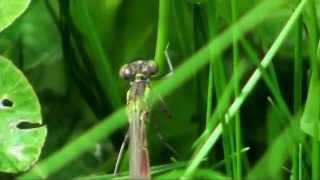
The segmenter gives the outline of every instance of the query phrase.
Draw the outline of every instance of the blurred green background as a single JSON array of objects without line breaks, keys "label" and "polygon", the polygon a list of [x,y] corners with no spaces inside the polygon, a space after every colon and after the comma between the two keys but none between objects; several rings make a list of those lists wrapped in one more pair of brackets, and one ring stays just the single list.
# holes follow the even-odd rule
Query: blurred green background
[{"label": "blurred green background", "polygon": [[[38,96],[42,107],[43,119],[48,128],[48,136],[40,160],[46,159],[54,152],[60,149],[125,104],[125,96],[130,84],[118,77],[118,71],[121,65],[137,59],[154,59],[157,42],[159,1],[141,0],[33,0],[27,11],[11,26],[0,35],[0,53],[13,60],[16,66],[21,69],[30,81]],[[159,165],[177,161],[185,162],[191,159],[193,144],[202,133],[206,125],[208,81],[209,65],[196,73],[185,83],[164,99],[169,116],[163,110],[163,105],[159,104],[154,107],[148,129],[148,137],[151,165]],[[167,52],[175,69],[194,53],[208,43],[209,40],[225,30],[232,23],[231,4],[230,0],[172,0],[167,8],[168,12],[166,19],[168,46]],[[244,153],[244,173],[248,171],[262,156],[287,125],[277,110],[268,99],[272,94],[264,82],[260,81],[251,93],[241,108],[241,129],[242,147],[250,147],[249,151]],[[112,173],[120,146],[128,128],[123,128],[96,144],[96,146],[51,176],[54,179],[65,179]],[[307,51],[303,51],[301,56],[304,60],[301,64],[302,76],[302,102],[297,111],[293,108],[294,70],[294,53],[295,42],[293,30],[274,58],[273,65],[283,98],[292,113],[301,112],[307,93],[308,72]],[[267,51],[296,7],[297,2],[288,2],[271,15],[265,22],[252,30],[244,37],[253,50],[255,58],[261,59]],[[216,164],[225,159],[223,141],[219,140],[203,165],[207,168],[229,175],[223,163]],[[247,67],[240,83],[240,87],[248,80],[256,65],[241,43],[239,50],[239,60]],[[223,83],[227,83],[231,76],[233,52],[231,46],[218,57],[222,63],[222,76],[227,79]],[[238,17],[242,16],[260,2],[256,0],[242,0],[237,2]],[[178,154],[171,151],[159,139],[157,131],[160,131],[166,143],[170,144]],[[307,46],[308,33],[304,32],[300,47]],[[127,170],[128,158],[126,154],[121,167],[122,172]],[[161,77],[169,72],[165,62],[161,68]],[[290,177],[290,173],[283,169],[278,177]],[[218,95],[215,94],[211,100],[214,108],[217,103]],[[284,166],[290,170],[292,164],[288,161]],[[150,87],[157,84],[159,80],[153,80]],[[209,20],[215,19],[214,26]],[[1,177],[11,177],[6,174]],[[311,163],[305,162],[307,167]],[[320,5],[317,0],[316,5]]]}]

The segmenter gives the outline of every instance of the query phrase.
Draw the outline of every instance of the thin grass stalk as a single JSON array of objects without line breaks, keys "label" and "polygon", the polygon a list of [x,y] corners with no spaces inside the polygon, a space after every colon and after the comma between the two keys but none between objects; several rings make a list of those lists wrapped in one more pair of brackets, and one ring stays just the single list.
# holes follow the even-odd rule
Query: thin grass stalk
[{"label": "thin grass stalk", "polygon": [[[235,177],[236,175],[237,168],[236,165],[237,164],[236,159],[238,157],[232,157],[231,154],[235,153],[237,154],[236,150],[235,135],[235,127],[234,123],[227,123],[230,122],[229,117],[225,116],[225,118],[221,118],[223,119],[219,122],[223,122],[225,127],[225,128],[222,130],[227,132],[223,134],[227,134],[227,139],[226,137],[227,142],[226,143],[229,147],[230,151],[225,158],[230,159],[232,172],[230,175],[230,177]],[[234,86],[236,81],[238,80],[237,77],[238,79],[237,74],[234,79],[235,79],[233,86]],[[234,90],[235,86],[233,89]],[[236,121],[236,118],[235,119]]]},{"label": "thin grass stalk", "polygon": [[[205,137],[212,130],[215,125],[213,121],[209,121],[212,113],[212,109],[213,85],[214,83],[215,94],[217,102],[220,100],[224,90],[226,82],[225,78],[224,66],[221,57],[218,55],[217,57],[213,57],[218,60],[215,60],[212,58],[209,65],[208,92],[207,106],[206,121],[206,128],[204,134]],[[209,38],[212,39],[216,36],[219,29],[219,23],[217,15],[217,6],[215,0],[210,0],[207,2],[208,22]],[[226,165],[226,171],[228,176],[232,177],[232,162],[230,157],[231,151],[229,147],[230,146],[228,133],[224,133],[223,138],[223,148]],[[223,120],[223,117],[219,118]],[[224,132],[229,132],[228,130]]]},{"label": "thin grass stalk", "polygon": [[[212,59],[209,63],[208,85],[207,96],[207,102],[206,121],[206,130],[210,124],[211,124],[209,120],[209,119],[211,115],[212,111],[213,90],[214,86],[213,87],[214,75],[214,66],[213,61]],[[209,37],[210,39],[215,37],[214,36],[216,35],[217,29],[216,30],[217,26],[215,19],[216,17],[214,16],[215,12],[212,11],[215,11],[214,6],[213,0],[209,0],[208,3],[208,9],[207,7],[208,15],[208,21]]]},{"label": "thin grass stalk", "polygon": [[293,149],[292,158],[291,156],[292,165],[291,169],[292,173],[290,176],[290,179],[295,180],[297,180],[299,176],[298,166],[299,162],[299,150],[300,149],[296,148],[297,146]]},{"label": "thin grass stalk", "polygon": [[224,155],[224,159],[226,163],[225,166],[226,172],[228,176],[233,177],[233,166],[232,159],[234,158],[230,158],[230,154],[232,154],[230,139],[230,131],[228,127],[223,119],[224,118],[220,118],[220,122],[222,126],[223,131],[222,135],[223,151]]},{"label": "thin grass stalk", "polygon": [[[235,147],[236,153],[237,155],[235,159],[236,163],[234,164],[235,168],[234,172],[236,180],[237,179],[241,179],[241,174],[242,170],[241,163],[241,151],[242,147],[241,142],[241,133],[240,116],[240,112],[239,110],[236,114],[235,119]],[[234,86],[235,86],[234,90],[235,96],[236,98],[239,94],[240,90],[240,80],[237,73],[236,68],[238,67],[239,59],[239,53],[238,40],[235,38],[233,38],[233,44],[232,48],[233,58],[233,71],[236,80]],[[238,16],[238,7],[237,0],[231,0],[232,21],[232,23],[236,23]],[[237,29],[236,31],[235,29],[234,34],[237,33]]]},{"label": "thin grass stalk", "polygon": [[264,178],[267,174],[269,179],[281,179],[282,176],[278,175],[283,172],[282,168],[292,152],[292,149],[296,146],[299,139],[299,135],[296,130],[300,121],[296,119],[292,119],[289,124],[275,140],[273,144],[267,150],[264,154],[258,161],[251,171],[247,174],[246,179],[259,179]]},{"label": "thin grass stalk", "polygon": [[[302,43],[302,36],[303,38],[302,31],[303,26],[302,21],[302,17],[299,17],[295,28],[295,35],[294,56],[294,77],[293,98],[293,110],[294,114],[297,114],[302,104],[302,73],[303,69],[302,64],[303,60]],[[302,177],[302,172],[300,168],[301,162],[300,156],[301,150],[301,144],[298,144],[300,145],[295,147],[296,150],[294,152],[292,156],[293,170],[293,175],[294,179],[298,179],[300,180]],[[301,0],[297,0],[298,5]]]},{"label": "thin grass stalk", "polygon": [[[302,21],[302,17],[299,17],[295,28],[295,36],[294,55],[294,93],[293,91],[294,97],[293,95],[294,101],[293,99],[294,103],[293,110],[294,108],[294,114],[298,113],[299,108],[301,107],[302,99],[302,68],[303,54],[302,49],[303,51],[302,44],[302,30],[303,26]],[[300,1],[301,0],[297,0],[298,4]]]},{"label": "thin grass stalk", "polygon": [[100,39],[95,27],[89,14],[87,6],[84,3],[87,1],[74,1],[79,3],[77,5],[80,11],[79,15],[83,15],[81,17],[85,23],[86,31],[89,34],[86,34],[86,38],[88,38],[88,42],[92,50],[95,54],[96,58],[92,58],[92,63],[95,69],[97,78],[105,94],[108,98],[113,108],[116,109],[120,107],[121,103],[119,87],[112,67],[110,63],[110,60],[103,47],[100,41]]},{"label": "thin grass stalk", "polygon": [[298,178],[299,180],[303,180],[303,155],[302,146],[304,145],[300,144],[299,145],[299,154],[298,169],[299,174],[298,172]]},{"label": "thin grass stalk", "polygon": [[[317,86],[316,82],[317,83],[319,83],[319,65],[317,51],[317,45],[319,38],[316,6],[314,0],[309,0],[308,7],[309,17],[305,18],[305,22],[309,33],[309,58],[311,69],[311,77],[309,86],[309,90],[310,89],[314,88],[311,86]],[[313,130],[314,133],[312,139],[312,150],[311,154],[312,160],[311,158],[312,169],[311,167],[312,173],[312,179],[318,179],[320,178],[320,174],[319,170],[320,166],[319,153],[320,148],[319,141],[319,134],[318,136],[319,128],[318,129],[319,120],[316,118],[314,118],[313,125],[314,129]],[[311,91],[308,92],[311,93]]]},{"label": "thin grass stalk", "polygon": [[213,65],[211,62],[209,65],[208,81],[207,98],[207,102],[206,119],[206,125],[210,124],[210,117],[212,113],[212,107],[213,91]]},{"label": "thin grass stalk", "polygon": [[264,81],[271,92],[275,99],[276,104],[279,108],[280,109],[279,113],[283,115],[286,119],[291,119],[292,117],[290,110],[285,101],[281,93],[278,81],[276,79],[275,71],[272,67],[269,72],[259,64],[259,58],[253,48],[246,39],[241,39],[240,41],[245,50],[249,57],[249,61],[250,59],[260,70]]},{"label": "thin grass stalk", "polygon": [[[279,49],[282,44],[300,15],[305,5],[308,0],[302,0],[282,30],[264,57],[261,62],[261,68],[266,68],[271,62],[276,53]],[[262,74],[262,72],[258,69],[256,69],[253,74],[242,89],[240,94],[233,103],[230,107],[228,111],[228,116],[233,117],[239,109],[244,101],[252,90],[260,78]]]},{"label": "thin grass stalk", "polygon": [[[261,67],[266,68],[270,63],[284,41],[303,10],[307,1],[308,0],[302,0],[291,16],[282,30],[263,59],[261,62]],[[185,172],[184,177],[189,177],[195,170],[198,167],[202,160],[204,158],[215,143],[222,132],[222,127],[220,123],[210,135],[206,142],[204,143],[202,147],[196,155],[191,161],[188,167]],[[257,83],[261,76],[261,71],[257,68],[250,78],[242,89],[240,94],[235,100],[229,108],[226,114],[228,116],[231,118],[234,116]],[[214,114],[211,118],[215,118]]]},{"label": "thin grass stalk", "polygon": [[[260,3],[254,8],[246,15],[242,17],[239,21],[214,39],[210,41],[207,45],[202,48],[186,60],[184,62],[181,67],[176,69],[174,74],[169,78],[161,82],[154,88],[152,92],[160,94],[162,96],[168,95],[171,91],[175,89],[189,78],[199,69],[206,65],[209,60],[209,57],[215,57],[220,54],[232,43],[232,38],[234,29],[238,29],[237,38],[239,38],[259,23],[271,15],[265,13],[269,13],[283,5],[287,3],[286,1],[281,1],[265,0]],[[154,99],[152,102],[156,102]]]},{"label": "thin grass stalk", "polygon": [[170,7],[171,0],[159,0],[159,7],[158,20],[157,37],[157,41],[156,45],[155,56],[154,58],[159,68],[158,74],[161,75],[163,74],[165,69],[166,63],[165,54],[165,50],[168,45],[169,41],[168,37],[169,19],[170,11],[171,5]]},{"label": "thin grass stalk", "polygon": [[[235,78],[236,77],[232,76],[224,91],[218,104],[217,105],[213,114],[214,118],[212,116],[211,119],[216,125],[216,122],[221,120],[222,119],[227,120],[227,117],[222,118],[225,113],[225,112],[229,105],[230,100],[234,93],[234,84]],[[223,148],[225,155],[224,161],[226,162],[226,167],[227,173],[231,178],[233,175],[232,162],[231,160],[233,156],[230,152],[230,143],[229,145],[230,139],[225,139],[227,140],[223,140]],[[229,132],[228,128],[225,125],[226,121],[221,121],[220,125],[219,133],[225,133],[226,135],[223,134],[223,138],[228,138]],[[237,69],[239,70],[238,75],[242,78],[247,69],[247,67],[240,63],[241,67]],[[194,154],[193,159],[203,150],[202,146],[200,146],[200,147]],[[216,136],[217,139],[220,136]]]}]

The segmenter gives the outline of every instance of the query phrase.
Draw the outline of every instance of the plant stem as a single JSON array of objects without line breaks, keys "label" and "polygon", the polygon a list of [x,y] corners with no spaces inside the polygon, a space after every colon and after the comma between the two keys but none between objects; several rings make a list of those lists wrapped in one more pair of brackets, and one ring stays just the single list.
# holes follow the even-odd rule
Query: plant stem
[{"label": "plant stem", "polygon": [[170,7],[171,0],[159,0],[159,7],[158,24],[157,41],[155,53],[155,57],[154,58],[159,67],[158,74],[161,75],[163,74],[165,68],[164,68],[166,64],[165,55],[165,51],[167,46],[169,42],[168,37],[168,30],[169,18],[169,14],[171,6]]}]

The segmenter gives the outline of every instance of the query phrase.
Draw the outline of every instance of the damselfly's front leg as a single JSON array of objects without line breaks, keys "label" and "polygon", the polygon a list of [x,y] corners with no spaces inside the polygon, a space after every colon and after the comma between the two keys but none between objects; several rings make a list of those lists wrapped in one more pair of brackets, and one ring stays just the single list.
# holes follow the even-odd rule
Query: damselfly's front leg
[{"label": "damselfly's front leg", "polygon": [[114,171],[114,176],[116,176],[118,172],[121,160],[122,156],[123,158],[124,149],[128,141],[128,139],[129,135],[128,130],[123,141],[121,145],[119,153],[117,159]]}]

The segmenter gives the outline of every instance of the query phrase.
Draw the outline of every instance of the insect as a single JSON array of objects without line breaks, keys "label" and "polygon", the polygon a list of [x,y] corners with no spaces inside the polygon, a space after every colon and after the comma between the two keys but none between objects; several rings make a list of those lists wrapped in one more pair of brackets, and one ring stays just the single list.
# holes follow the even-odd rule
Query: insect
[{"label": "insect", "polygon": [[[146,123],[149,118],[150,110],[148,106],[147,99],[150,90],[149,85],[150,77],[156,74],[158,68],[155,62],[151,60],[143,61],[145,60],[139,60],[123,65],[120,70],[119,73],[122,78],[130,81],[130,87],[127,93],[127,114],[129,122],[129,134],[126,135],[125,142],[129,135],[129,154],[130,158],[129,163],[129,169],[130,179],[150,179],[150,170],[148,149],[147,144],[147,140]],[[118,159],[116,165],[115,170],[115,174],[117,171],[119,163],[119,159],[123,151],[124,143],[121,147]]]}]

